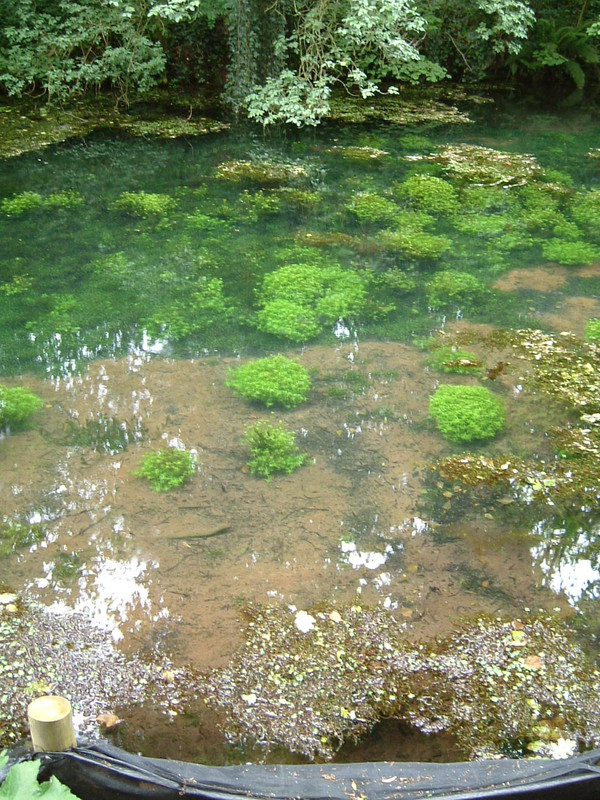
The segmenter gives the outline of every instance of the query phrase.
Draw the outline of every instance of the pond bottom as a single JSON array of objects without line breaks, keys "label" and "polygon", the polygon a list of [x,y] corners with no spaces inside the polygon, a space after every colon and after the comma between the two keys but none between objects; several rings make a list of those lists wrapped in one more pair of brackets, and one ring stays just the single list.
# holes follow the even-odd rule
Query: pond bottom
[{"label": "pond bottom", "polygon": [[[248,763],[291,764],[310,763],[304,757],[281,748],[272,748],[266,756],[262,747],[242,748],[229,745],[219,727],[216,715],[204,706],[199,706],[181,715],[169,718],[156,709],[142,707],[122,713],[126,721],[109,736],[112,743],[130,752],[136,752],[147,757],[166,758],[220,766]],[[431,735],[421,733],[400,720],[388,719],[376,724],[371,733],[356,744],[346,743],[333,759],[333,763],[379,762],[385,761],[449,763],[466,760],[455,739],[447,733]]]},{"label": "pond bottom", "polygon": [[369,734],[356,744],[345,744],[333,760],[337,763],[374,762],[388,761],[449,763],[466,760],[454,737],[446,733],[428,735],[420,732],[403,721],[392,719],[388,719],[377,724]]}]

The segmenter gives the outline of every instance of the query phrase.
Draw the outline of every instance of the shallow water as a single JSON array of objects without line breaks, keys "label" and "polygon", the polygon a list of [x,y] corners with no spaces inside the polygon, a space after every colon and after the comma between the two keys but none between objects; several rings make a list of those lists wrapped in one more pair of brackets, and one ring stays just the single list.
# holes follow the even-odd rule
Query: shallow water
[{"label": "shallow water", "polygon": [[[361,602],[387,607],[414,639],[447,634],[460,618],[482,613],[515,616],[527,609],[553,609],[569,618],[577,610],[590,644],[599,627],[595,512],[547,508],[547,515],[517,511],[510,496],[485,504],[431,478],[432,463],[462,449],[445,441],[428,420],[427,399],[441,382],[477,382],[432,371],[417,340],[436,332],[492,331],[495,326],[538,327],[583,335],[586,320],[600,315],[600,263],[555,264],[542,257],[548,232],[530,234],[515,246],[459,230],[456,213],[435,217],[434,231],[452,237],[452,248],[440,258],[420,259],[344,241],[321,248],[346,270],[364,268],[377,275],[401,268],[413,277],[414,289],[389,294],[396,310],[329,325],[304,346],[257,330],[253,321],[262,277],[285,263],[293,242],[342,232],[369,244],[388,223],[361,223],[345,206],[356,193],[369,191],[399,202],[392,188],[417,170],[412,157],[456,141],[535,155],[541,167],[559,173],[571,192],[584,193],[600,184],[600,161],[586,157],[600,131],[600,121],[585,115],[537,115],[469,107],[476,124],[444,127],[335,126],[285,139],[262,139],[239,133],[170,142],[94,136],[0,164],[0,199],[28,190],[46,196],[71,189],[84,199],[77,207],[0,214],[3,249],[0,266],[0,366],[6,385],[27,385],[45,400],[30,428],[0,441],[0,506],[5,520],[45,523],[42,543],[0,559],[0,583],[48,603],[62,603],[84,610],[130,652],[164,646],[178,662],[204,669],[225,664],[242,639],[241,609],[249,603],[282,603],[300,608]],[[228,370],[249,356],[268,352],[292,354],[312,372],[314,388],[307,404],[275,416],[292,429],[309,457],[306,467],[268,483],[248,474],[242,436],[246,425],[271,413],[234,396],[225,384]],[[508,404],[506,432],[478,452],[550,455],[547,430],[567,420],[563,408],[524,385],[525,364],[511,364],[504,350],[472,346],[489,367],[506,360],[506,369],[486,383]],[[256,211],[247,198],[260,190],[251,180],[233,183],[215,178],[217,166],[232,159],[284,161],[306,171],[290,185],[320,196],[316,207],[291,207],[277,183],[262,187],[263,196],[279,198],[278,212]],[[182,307],[203,278],[220,278],[231,315],[182,336],[148,336],[146,323]],[[198,472],[182,489],[160,495],[134,474],[143,453],[167,443],[197,452]],[[476,275],[490,291],[479,304],[430,309],[426,286],[436,273],[447,267]],[[168,214],[137,219],[110,208],[122,191],[164,193],[176,200]],[[211,744],[177,742],[176,755],[211,760]],[[113,431],[113,443],[94,447],[83,429],[89,421]],[[344,147],[377,147],[386,155],[356,159]],[[462,211],[478,218],[500,213],[492,209],[466,212],[462,195]],[[502,188],[509,208],[520,189]],[[164,754],[159,743],[146,744],[146,751]],[[512,234],[518,214],[502,228]],[[465,184],[449,177],[460,193]]]}]

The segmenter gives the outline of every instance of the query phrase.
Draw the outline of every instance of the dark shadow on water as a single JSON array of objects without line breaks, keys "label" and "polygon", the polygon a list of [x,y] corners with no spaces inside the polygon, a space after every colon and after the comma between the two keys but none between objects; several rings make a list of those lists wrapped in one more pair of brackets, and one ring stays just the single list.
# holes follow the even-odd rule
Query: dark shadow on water
[{"label": "dark shadow on water", "polygon": [[376,725],[368,736],[355,745],[345,744],[338,753],[334,761],[338,763],[393,761],[407,762],[411,761],[445,763],[466,760],[454,738],[448,734],[427,735],[415,730],[404,722],[394,719],[387,719]]}]

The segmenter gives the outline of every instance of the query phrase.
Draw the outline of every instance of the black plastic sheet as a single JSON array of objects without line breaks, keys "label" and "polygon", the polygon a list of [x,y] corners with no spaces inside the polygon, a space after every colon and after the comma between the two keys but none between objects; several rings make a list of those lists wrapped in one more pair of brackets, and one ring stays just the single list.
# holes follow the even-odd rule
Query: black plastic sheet
[{"label": "black plastic sheet", "polygon": [[247,765],[243,766],[219,767],[135,756],[103,742],[65,752],[38,755],[42,762],[39,779],[46,780],[53,774],[83,800],[178,800],[182,798],[203,798],[207,800],[238,800],[243,797],[270,800],[416,800],[420,798],[463,800],[499,800],[504,797],[513,800],[600,800],[600,749],[562,760],[537,759],[519,760],[505,759],[446,764],[396,762],[287,766]]}]

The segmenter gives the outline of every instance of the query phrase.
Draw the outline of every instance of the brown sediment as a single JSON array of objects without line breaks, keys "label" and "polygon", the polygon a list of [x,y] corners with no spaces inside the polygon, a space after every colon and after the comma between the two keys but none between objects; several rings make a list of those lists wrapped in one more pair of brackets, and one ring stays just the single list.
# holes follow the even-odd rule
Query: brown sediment
[{"label": "brown sediment", "polygon": [[594,297],[580,297],[568,297],[558,303],[554,312],[545,312],[538,314],[540,321],[557,331],[569,331],[581,338],[585,338],[585,324],[588,319],[600,316],[600,302]]},{"label": "brown sediment", "polygon": [[533,290],[543,292],[551,292],[555,291],[564,285],[568,279],[569,272],[566,268],[558,266],[548,267],[521,268],[510,271],[495,281],[493,285],[494,289],[506,292],[514,292],[524,290]]},{"label": "brown sediment", "polygon": [[[56,384],[33,378],[21,381],[42,395],[47,407],[39,412],[31,429],[2,441],[3,477],[0,498],[5,517],[21,519],[35,512],[45,514],[48,537],[44,546],[0,560],[0,580],[49,604],[57,597],[118,628],[126,652],[151,647],[159,640],[179,662],[202,668],[225,664],[240,642],[240,612],[249,602],[293,604],[302,609],[322,602],[351,603],[360,591],[365,604],[387,604],[412,638],[444,634],[462,613],[507,611],[525,602],[540,605],[525,538],[517,545],[503,546],[501,518],[483,518],[488,509],[472,509],[457,527],[438,538],[410,521],[420,516],[428,465],[448,452],[448,445],[427,422],[428,399],[441,377],[425,368],[426,353],[394,342],[307,348],[295,354],[315,376],[310,401],[292,411],[270,412],[234,396],[224,383],[234,359],[181,361],[135,358],[92,363],[84,374]],[[296,432],[298,445],[310,455],[305,467],[267,483],[244,470],[248,454],[241,442],[246,425],[272,416]],[[134,474],[144,454],[174,440],[197,452],[198,472],[181,488],[162,495]],[[141,439],[113,455],[64,442],[68,425],[101,416],[128,422]],[[531,430],[538,402],[524,392],[512,398],[508,438],[537,451],[543,446],[543,425]],[[60,553],[76,555],[82,565],[71,580],[61,579],[52,567]],[[517,374],[508,366],[493,384],[509,400]],[[482,576],[466,588],[462,575],[466,566]],[[356,555],[343,554],[341,540],[354,542]],[[444,376],[450,382],[478,381],[470,376]],[[197,538],[228,524],[224,535]],[[374,568],[368,554],[384,560]],[[486,579],[500,591],[487,592]],[[474,541],[490,544],[475,548]]]}]

